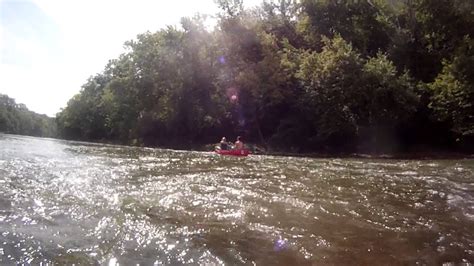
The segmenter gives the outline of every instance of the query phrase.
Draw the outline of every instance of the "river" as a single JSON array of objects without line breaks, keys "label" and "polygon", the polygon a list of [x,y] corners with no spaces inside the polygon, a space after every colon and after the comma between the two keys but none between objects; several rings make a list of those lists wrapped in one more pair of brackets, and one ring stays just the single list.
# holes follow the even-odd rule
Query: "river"
[{"label": "river", "polygon": [[325,159],[261,156],[253,155],[246,158],[224,157],[211,153],[120,146],[27,137],[0,134],[0,265],[24,264],[147,265],[165,264],[347,265],[377,265],[474,263],[474,160],[421,160]]}]

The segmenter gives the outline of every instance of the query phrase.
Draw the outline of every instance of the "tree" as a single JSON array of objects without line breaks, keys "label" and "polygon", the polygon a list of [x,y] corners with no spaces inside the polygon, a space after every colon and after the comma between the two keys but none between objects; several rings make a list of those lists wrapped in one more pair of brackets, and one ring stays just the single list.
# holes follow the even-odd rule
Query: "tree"
[{"label": "tree", "polygon": [[467,0],[452,1],[448,0],[409,0],[397,11],[398,15],[393,23],[398,25],[397,32],[393,34],[392,46],[390,50],[391,59],[399,66],[399,69],[405,69],[409,70],[413,77],[424,82],[432,82],[442,68],[442,60],[449,60],[457,48],[462,42],[465,35],[474,35],[474,25],[472,4]]},{"label": "tree", "polygon": [[351,45],[344,40],[341,36],[337,36],[333,39],[323,38],[325,45],[320,53],[312,52],[302,54],[303,59],[301,65],[298,75],[304,85],[305,91],[305,99],[303,104],[311,116],[311,120],[316,132],[315,141],[322,143],[327,143],[332,146],[346,147],[352,144],[356,137],[358,129],[355,114],[353,109],[356,104],[355,100],[360,88],[360,78],[362,75],[362,69],[363,63],[359,54],[354,51]]},{"label": "tree", "polygon": [[462,46],[458,48],[456,55],[452,61],[445,61],[443,70],[429,86],[434,92],[430,106],[434,111],[436,118],[440,121],[448,121],[451,125],[451,129],[459,140],[466,141],[472,141],[474,134],[474,71],[472,67],[474,64],[474,40],[466,35]]},{"label": "tree", "polygon": [[384,17],[380,7],[369,1],[344,1],[322,0],[305,0],[301,2],[304,11],[300,26],[300,30],[310,38],[306,39],[311,42],[308,46],[317,50],[321,49],[324,43],[319,36],[326,36],[331,38],[338,35],[352,44],[352,46],[364,56],[373,56],[380,50],[386,50],[390,43],[390,37],[394,30]]},{"label": "tree", "polygon": [[379,53],[376,57],[370,58],[365,64],[363,70],[361,89],[359,94],[358,105],[355,109],[359,126],[361,131],[365,130],[366,134],[360,133],[362,140],[369,138],[372,151],[383,148],[388,149],[393,149],[398,146],[395,140],[397,127],[411,118],[414,114],[418,105],[418,98],[414,91],[414,84],[407,72],[399,76],[393,62],[390,61],[385,54]]},{"label": "tree", "polygon": [[[245,10],[241,0],[217,0],[220,10],[216,27],[212,31],[205,27],[206,16],[199,15],[192,18],[182,18],[180,26],[169,26],[154,33],[146,32],[125,44],[126,52],[107,64],[103,72],[91,77],[83,86],[81,92],[70,100],[67,107],[57,116],[58,126],[64,137],[93,140],[109,140],[123,143],[184,148],[214,141],[223,136],[243,135],[245,140],[285,150],[300,151],[330,150],[349,151],[387,151],[396,144],[403,148],[416,144],[438,145],[447,135],[466,140],[471,136],[472,74],[467,66],[471,64],[471,42],[474,26],[473,5],[467,0],[394,0],[388,1],[282,0],[266,1],[259,7]],[[0,125],[8,125],[22,131],[37,131],[40,124],[20,123],[8,114],[0,114]],[[25,122],[30,118],[19,115]]]},{"label": "tree", "polygon": [[15,100],[3,94],[0,94],[0,132],[15,134],[27,135],[43,137],[56,137],[56,126],[53,119],[45,115],[38,114],[29,110],[24,104],[17,104]]}]

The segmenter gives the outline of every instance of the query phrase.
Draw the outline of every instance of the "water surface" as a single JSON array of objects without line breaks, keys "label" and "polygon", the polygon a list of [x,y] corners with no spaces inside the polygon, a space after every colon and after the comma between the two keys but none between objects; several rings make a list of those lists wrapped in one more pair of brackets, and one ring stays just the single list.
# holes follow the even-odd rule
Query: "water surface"
[{"label": "water surface", "polygon": [[348,265],[474,263],[474,160],[413,161],[360,159],[323,159],[259,156],[250,156],[246,158],[222,157],[212,153],[179,151],[106,145],[7,135],[0,135],[0,264],[28,263],[149,265],[169,264]]}]

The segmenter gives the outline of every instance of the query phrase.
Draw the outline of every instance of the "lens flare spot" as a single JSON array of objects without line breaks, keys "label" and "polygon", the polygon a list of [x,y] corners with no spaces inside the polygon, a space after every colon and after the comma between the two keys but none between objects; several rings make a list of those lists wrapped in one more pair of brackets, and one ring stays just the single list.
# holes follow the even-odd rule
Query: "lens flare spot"
[{"label": "lens flare spot", "polygon": [[283,250],[286,249],[287,244],[285,240],[281,239],[279,239],[275,241],[274,247],[274,251],[278,252]]},{"label": "lens flare spot", "polygon": [[220,56],[218,59],[221,64],[225,64],[226,62],[225,57],[224,56]]}]

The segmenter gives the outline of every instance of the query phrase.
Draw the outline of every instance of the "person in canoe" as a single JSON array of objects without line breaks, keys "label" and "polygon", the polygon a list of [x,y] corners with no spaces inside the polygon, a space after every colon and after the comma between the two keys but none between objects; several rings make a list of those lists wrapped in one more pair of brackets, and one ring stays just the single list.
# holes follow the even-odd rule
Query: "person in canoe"
[{"label": "person in canoe", "polygon": [[227,143],[225,138],[222,138],[221,142],[220,143],[221,145],[216,147],[215,152],[216,153],[221,155],[232,156],[247,156],[250,154],[249,150],[248,150],[244,148],[244,144],[242,141],[240,135],[236,140],[234,148],[231,143]]},{"label": "person in canoe", "polygon": [[240,136],[238,136],[236,141],[235,144],[234,149],[237,150],[243,150],[244,148],[244,143],[242,141]]},{"label": "person in canoe", "polygon": [[227,138],[223,137],[220,142],[220,149],[223,150],[229,150],[229,146],[230,146],[226,140],[226,139]]}]

